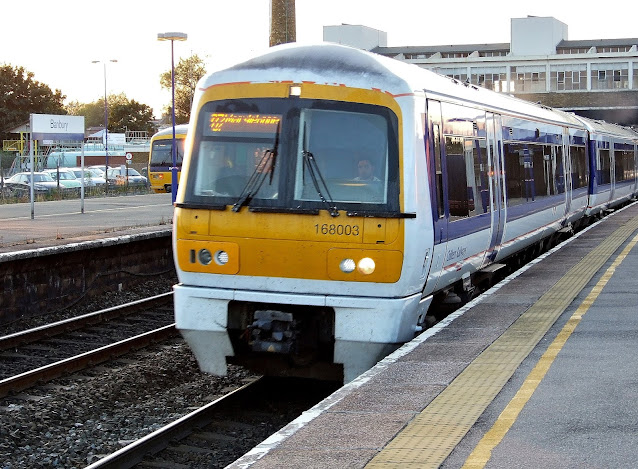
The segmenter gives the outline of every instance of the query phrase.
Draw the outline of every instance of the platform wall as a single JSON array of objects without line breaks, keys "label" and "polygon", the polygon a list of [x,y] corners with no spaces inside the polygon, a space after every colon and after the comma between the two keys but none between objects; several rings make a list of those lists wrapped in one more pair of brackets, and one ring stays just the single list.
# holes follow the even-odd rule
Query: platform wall
[{"label": "platform wall", "polygon": [[133,284],[142,282],[159,275],[174,276],[174,269],[170,231],[130,236],[124,236],[48,248],[21,251],[0,255],[0,279],[2,279],[3,291],[0,297],[0,325],[19,318],[44,314],[71,307],[85,297],[92,297],[120,289],[127,289]]}]

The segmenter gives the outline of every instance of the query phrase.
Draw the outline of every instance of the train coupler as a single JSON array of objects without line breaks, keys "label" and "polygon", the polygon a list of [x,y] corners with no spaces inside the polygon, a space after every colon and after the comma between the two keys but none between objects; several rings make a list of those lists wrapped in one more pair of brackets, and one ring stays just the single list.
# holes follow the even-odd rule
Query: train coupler
[{"label": "train coupler", "polygon": [[286,354],[291,352],[296,334],[294,328],[295,324],[292,313],[273,310],[257,310],[254,314],[254,320],[249,328],[250,334],[250,344],[253,352],[264,352]]}]

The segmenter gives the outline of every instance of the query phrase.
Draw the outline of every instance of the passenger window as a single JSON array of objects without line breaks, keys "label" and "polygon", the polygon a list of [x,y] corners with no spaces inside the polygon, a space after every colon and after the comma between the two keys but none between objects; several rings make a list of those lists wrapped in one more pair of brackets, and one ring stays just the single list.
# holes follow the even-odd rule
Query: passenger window
[{"label": "passenger window", "polygon": [[487,143],[485,139],[472,139],[472,150],[474,169],[474,185],[472,186],[474,193],[474,200],[480,201],[476,208],[476,214],[487,213],[491,211],[489,177],[489,165],[487,149]]},{"label": "passenger window", "polygon": [[513,206],[535,201],[540,198],[565,192],[564,181],[564,172],[562,148],[556,145],[549,145],[510,143],[505,146],[506,156],[505,161],[506,168],[507,206]]},{"label": "passenger window", "polygon": [[485,139],[476,139],[447,136],[445,141],[448,189],[448,201],[451,221],[474,216],[489,212],[491,208],[489,192],[489,169],[487,157],[487,144]]},{"label": "passenger window", "polygon": [[584,146],[570,146],[571,170],[572,189],[575,189],[588,186],[588,179],[587,160],[585,148]]},{"label": "passenger window", "polygon": [[623,150],[615,149],[615,178],[617,182],[634,179],[635,175],[635,164],[633,156],[633,150]]},{"label": "passenger window", "polygon": [[472,208],[470,208],[470,200],[468,196],[467,175],[467,170],[464,158],[464,139],[461,137],[446,137],[445,142],[445,153],[447,174],[448,190],[448,202],[449,206],[450,220],[454,220],[460,218],[468,217],[471,209],[473,209],[473,199],[472,202]]},{"label": "passenger window", "polygon": [[564,162],[563,157],[563,150],[562,146],[555,145],[551,147],[553,156],[552,161],[553,169],[552,173],[554,178],[554,183],[552,187],[555,188],[557,194],[561,194],[565,192]]},{"label": "passenger window", "polygon": [[599,149],[598,162],[598,185],[611,184],[611,168],[610,153],[609,149]]}]

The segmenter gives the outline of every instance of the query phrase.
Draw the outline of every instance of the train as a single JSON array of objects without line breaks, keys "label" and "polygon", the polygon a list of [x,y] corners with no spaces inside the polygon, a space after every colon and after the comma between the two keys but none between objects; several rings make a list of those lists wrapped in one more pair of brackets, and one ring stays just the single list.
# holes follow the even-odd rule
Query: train
[{"label": "train", "polygon": [[637,192],[638,134],[631,129],[578,116],[494,92],[402,62],[342,45],[326,43],[313,45],[288,44],[274,47],[261,55],[203,77],[197,87],[186,141],[182,178],[175,202],[173,244],[178,283],[174,288],[175,323],[195,355],[202,371],[224,376],[230,363],[268,374],[350,381],[423,330],[445,304],[469,299],[511,261],[545,249],[589,220],[632,200]]},{"label": "train", "polygon": [[[172,175],[173,159],[172,150],[173,128],[172,126],[159,131],[152,136],[150,142],[150,148],[148,166],[148,177],[151,189],[157,193],[172,192]],[[176,162],[178,181],[181,175],[181,169],[184,151],[184,141],[188,131],[188,124],[180,124],[175,126],[176,158]]]}]

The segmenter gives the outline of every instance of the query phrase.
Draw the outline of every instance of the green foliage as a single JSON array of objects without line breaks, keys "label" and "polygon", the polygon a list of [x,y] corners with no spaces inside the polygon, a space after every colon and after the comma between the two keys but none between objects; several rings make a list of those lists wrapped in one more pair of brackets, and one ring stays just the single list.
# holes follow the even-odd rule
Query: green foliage
[{"label": "green foliage", "polygon": [[104,126],[104,100],[102,99],[95,102],[89,103],[80,103],[77,101],[70,102],[66,107],[68,114],[76,116],[84,116],[85,120],[85,128]]},{"label": "green foliage", "polygon": [[[175,67],[175,109],[176,123],[180,124],[184,123],[188,123],[194,94],[196,89],[196,85],[200,78],[204,76],[206,72],[203,60],[196,54],[188,58],[179,60],[179,63]],[[172,87],[171,70],[160,75],[160,83],[161,87],[170,91]],[[169,115],[172,107],[172,100],[164,109],[165,115]]]},{"label": "green foliage", "polygon": [[124,132],[127,130],[146,131],[151,135],[155,132],[155,128],[152,122],[153,118],[153,109],[147,105],[142,104],[134,100],[128,101],[124,103],[117,103],[110,107],[110,111],[109,122],[114,121],[110,126],[112,132]]},{"label": "green foliage", "polygon": [[[125,132],[126,130],[137,131],[146,131],[152,134],[156,131],[153,124],[153,112],[151,107],[133,100],[129,100],[123,93],[117,95],[113,94],[107,96],[108,128],[109,132]],[[100,99],[91,103],[70,102],[67,108],[68,113],[72,115],[83,115],[85,118],[85,127],[99,127],[104,125],[104,99]]]},{"label": "green foliage", "polygon": [[0,151],[0,170],[3,174],[7,174],[7,170],[10,168],[12,163],[15,158],[15,153]]},{"label": "green foliage", "polygon": [[58,90],[52,92],[49,86],[34,80],[34,74],[21,67],[13,67],[4,63],[0,68],[0,140],[10,138],[8,130],[29,121],[29,114],[66,114],[63,102],[66,97]]}]

